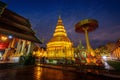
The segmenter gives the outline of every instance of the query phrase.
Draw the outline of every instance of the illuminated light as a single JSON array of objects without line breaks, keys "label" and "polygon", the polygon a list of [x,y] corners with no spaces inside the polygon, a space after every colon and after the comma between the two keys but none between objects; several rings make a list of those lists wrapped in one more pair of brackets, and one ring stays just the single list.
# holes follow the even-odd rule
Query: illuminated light
[{"label": "illuminated light", "polygon": [[101,57],[105,60],[108,58],[105,56]]},{"label": "illuminated light", "polygon": [[3,41],[7,41],[5,40],[9,39],[5,36],[1,36],[1,40]]},{"label": "illuminated light", "polygon": [[63,36],[67,36],[67,34],[62,32],[57,32],[53,35],[56,36],[60,35]]},{"label": "illuminated light", "polygon": [[108,57],[104,56],[101,58],[105,59]]},{"label": "illuminated light", "polygon": [[8,38],[11,39],[14,37],[11,35],[9,35]]},{"label": "illuminated light", "polygon": [[32,42],[28,41],[27,40],[27,44],[30,44]]},{"label": "illuminated light", "polygon": [[50,43],[46,44],[49,46],[53,46],[51,45],[56,46],[61,44],[62,45],[66,45],[66,48],[68,45],[68,48],[71,44],[72,46],[72,43],[63,41],[58,41]]},{"label": "illuminated light", "polygon": [[41,66],[41,64],[39,63],[35,64],[38,66]]},{"label": "illuminated light", "polygon": [[57,29],[59,30],[55,30],[55,32],[60,32],[58,31],[67,32],[63,29]]}]

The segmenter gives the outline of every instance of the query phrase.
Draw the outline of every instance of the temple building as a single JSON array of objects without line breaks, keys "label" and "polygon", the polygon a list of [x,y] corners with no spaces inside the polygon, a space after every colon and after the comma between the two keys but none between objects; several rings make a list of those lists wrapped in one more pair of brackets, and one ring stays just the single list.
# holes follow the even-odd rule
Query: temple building
[{"label": "temple building", "polygon": [[46,51],[47,56],[45,57],[50,58],[55,58],[56,59],[65,58],[69,59],[67,58],[73,58],[74,56],[74,51],[73,44],[67,36],[67,34],[63,24],[62,21],[61,17],[59,16],[57,24],[54,32],[53,36],[47,44],[47,53]]},{"label": "temple building", "polygon": [[4,60],[6,61],[11,60],[16,61],[14,60],[19,60],[19,57],[22,55],[28,55],[28,54],[33,52],[33,49],[35,45],[34,43],[41,43],[41,41],[35,36],[35,32],[32,30],[31,25],[28,19],[25,18],[10,10],[6,8],[6,4],[2,2],[0,2],[0,60],[4,61]]},{"label": "temple building", "polygon": [[112,55],[111,55],[113,59],[119,59],[120,61],[120,38],[116,43],[116,48],[112,51]]}]

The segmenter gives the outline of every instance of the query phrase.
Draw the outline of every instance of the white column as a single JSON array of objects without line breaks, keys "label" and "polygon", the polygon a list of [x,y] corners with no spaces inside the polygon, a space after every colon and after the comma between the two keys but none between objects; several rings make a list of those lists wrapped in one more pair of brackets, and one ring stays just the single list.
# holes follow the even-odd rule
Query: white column
[{"label": "white column", "polygon": [[32,53],[33,55],[33,51],[35,44],[32,42],[30,42],[31,45],[29,46],[30,48],[29,49],[29,53],[27,54]]},{"label": "white column", "polygon": [[8,56],[9,53],[7,52],[9,51],[11,47],[12,42],[11,40],[8,46],[8,48],[6,48],[3,56],[3,60],[6,60]]},{"label": "white column", "polygon": [[16,54],[20,54],[21,44],[21,39],[19,39],[18,42],[16,52]]},{"label": "white column", "polygon": [[22,48],[20,54],[23,55],[24,53],[25,48],[26,44],[26,41],[24,40],[22,40]]},{"label": "white column", "polygon": [[10,46],[12,48],[14,48],[15,38],[13,38],[13,39]]},{"label": "white column", "polygon": [[29,40],[28,47],[27,54],[26,54],[27,56],[30,52],[31,46],[31,42]]}]

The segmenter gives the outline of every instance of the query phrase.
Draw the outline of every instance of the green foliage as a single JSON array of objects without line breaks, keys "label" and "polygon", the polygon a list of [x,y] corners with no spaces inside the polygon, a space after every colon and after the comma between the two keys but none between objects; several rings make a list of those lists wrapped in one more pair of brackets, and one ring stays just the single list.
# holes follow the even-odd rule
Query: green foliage
[{"label": "green foliage", "polygon": [[25,56],[21,55],[23,56],[20,56],[20,58],[19,63],[23,65],[25,61]]},{"label": "green foliage", "polygon": [[35,63],[35,58],[36,57],[32,56],[31,52],[29,55],[25,56],[20,56],[20,60],[19,63],[23,65],[34,65]]},{"label": "green foliage", "polygon": [[116,71],[120,71],[120,61],[108,61],[108,64],[113,67]]}]

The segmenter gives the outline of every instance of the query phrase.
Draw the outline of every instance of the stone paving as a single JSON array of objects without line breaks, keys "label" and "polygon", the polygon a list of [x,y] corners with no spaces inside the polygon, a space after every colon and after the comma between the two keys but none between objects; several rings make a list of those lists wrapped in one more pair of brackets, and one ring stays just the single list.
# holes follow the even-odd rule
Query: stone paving
[{"label": "stone paving", "polygon": [[[115,78],[120,79],[120,72],[118,72],[106,70],[102,69],[104,70],[94,69],[85,69],[78,67],[71,66],[69,65],[70,66],[62,65],[57,65],[43,64],[39,64],[35,66],[38,66],[46,68],[50,68],[60,70],[69,71],[73,72],[71,71],[76,72],[82,73],[80,72],[84,73],[89,74],[87,73],[95,75],[99,75],[107,77]],[[0,70],[4,71],[2,70],[7,69],[11,69],[20,67],[24,67],[23,66],[18,64],[19,63],[0,63]]]},{"label": "stone paving", "polygon": [[120,72],[113,71],[109,70],[101,69],[84,69],[78,68],[71,66],[64,66],[60,65],[62,66],[58,65],[60,66],[54,65],[44,64],[40,64],[38,65],[42,67],[53,68],[63,70],[71,71],[78,72],[91,73],[91,74],[100,75],[113,78],[117,78],[120,79]]}]

